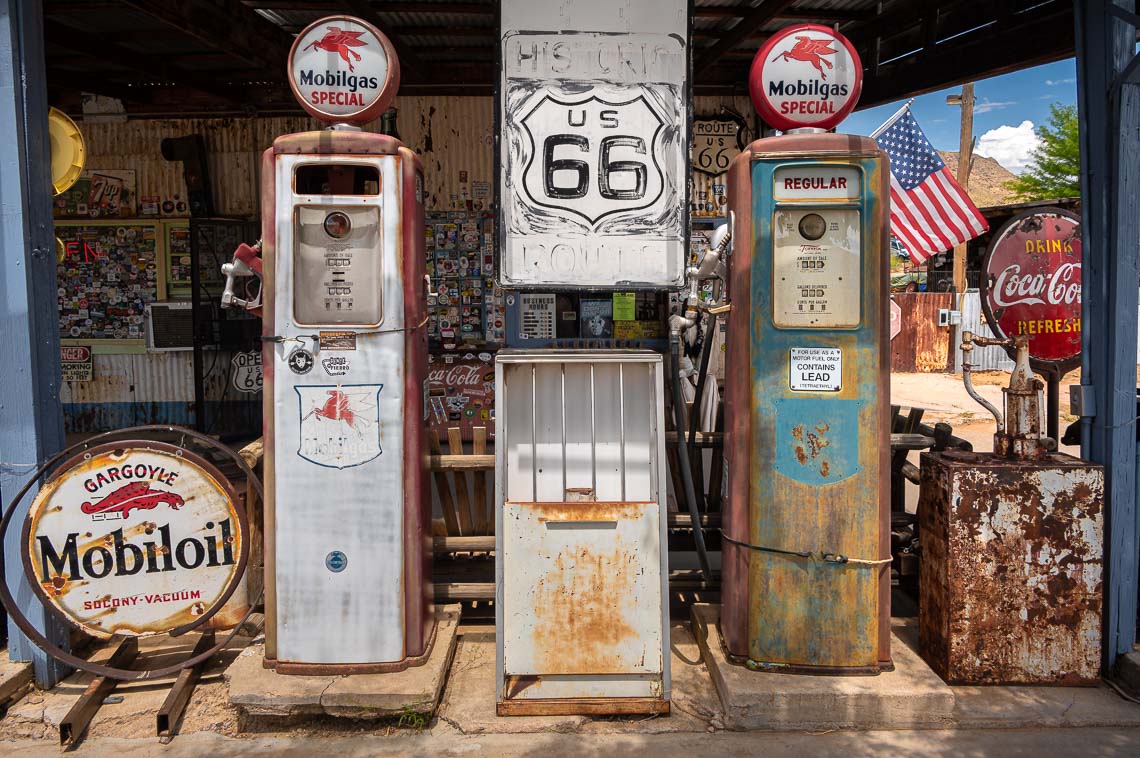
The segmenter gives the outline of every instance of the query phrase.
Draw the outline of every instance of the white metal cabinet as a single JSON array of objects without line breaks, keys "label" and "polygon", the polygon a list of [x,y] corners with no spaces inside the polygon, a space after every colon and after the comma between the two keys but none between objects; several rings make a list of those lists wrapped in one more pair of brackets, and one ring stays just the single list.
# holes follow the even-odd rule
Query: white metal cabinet
[{"label": "white metal cabinet", "polygon": [[661,355],[646,351],[548,351],[500,351],[496,363],[498,442],[496,448],[497,630],[500,713],[527,712],[509,704],[524,701],[560,700],[569,712],[579,712],[583,701],[641,697],[648,712],[668,709],[668,682],[665,527],[663,509],[664,422]]}]

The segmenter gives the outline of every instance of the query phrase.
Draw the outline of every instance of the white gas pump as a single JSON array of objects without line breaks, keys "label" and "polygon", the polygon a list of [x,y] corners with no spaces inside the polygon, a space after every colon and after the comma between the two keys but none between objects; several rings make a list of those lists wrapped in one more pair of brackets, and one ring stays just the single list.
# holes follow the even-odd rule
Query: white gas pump
[{"label": "white gas pump", "polygon": [[[289,84],[307,112],[330,125],[327,130],[280,136],[262,156],[262,240],[255,246],[242,245],[226,267],[225,304],[263,313],[265,481],[266,664],[283,673],[376,672],[397,670],[425,661],[434,636],[430,565],[430,492],[427,481],[423,390],[427,360],[422,171],[417,156],[395,138],[361,131],[359,125],[377,118],[389,105],[398,87],[399,65],[389,42],[375,27],[352,17],[337,16],[316,21],[297,37],[289,58]],[[254,275],[264,281],[264,293],[237,295],[236,281]]]}]

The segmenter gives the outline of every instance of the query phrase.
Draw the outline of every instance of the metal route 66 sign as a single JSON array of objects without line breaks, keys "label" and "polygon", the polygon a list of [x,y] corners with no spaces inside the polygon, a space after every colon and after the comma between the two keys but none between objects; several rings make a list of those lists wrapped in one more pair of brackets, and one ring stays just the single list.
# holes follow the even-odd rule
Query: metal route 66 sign
[{"label": "metal route 66 sign", "polygon": [[555,6],[512,0],[502,4],[501,73],[498,101],[501,142],[498,170],[501,203],[499,280],[505,288],[549,287],[628,289],[680,286],[683,281],[687,235],[688,129],[689,125],[687,2],[670,0],[625,7],[636,19],[597,10],[562,16]]},{"label": "metal route 66 sign", "polygon": [[[594,95],[574,102],[562,100],[547,94],[522,118],[523,132],[531,144],[530,158],[523,172],[523,187],[530,201],[537,205],[567,212],[586,221],[583,230],[596,229],[600,220],[610,215],[649,207],[660,198],[663,188],[663,177],[658,157],[651,150],[665,124],[642,95],[624,102],[611,102]],[[605,136],[597,139],[600,129]]]}]

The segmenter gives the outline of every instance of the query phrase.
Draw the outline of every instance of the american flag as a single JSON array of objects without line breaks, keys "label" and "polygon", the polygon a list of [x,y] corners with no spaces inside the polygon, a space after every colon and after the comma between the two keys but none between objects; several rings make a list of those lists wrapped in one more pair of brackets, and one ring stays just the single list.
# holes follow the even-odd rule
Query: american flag
[{"label": "american flag", "polygon": [[948,250],[985,232],[989,225],[931,145],[911,113],[908,105],[872,135],[889,157],[891,174],[891,233],[906,245],[915,263],[922,263],[934,254]]}]

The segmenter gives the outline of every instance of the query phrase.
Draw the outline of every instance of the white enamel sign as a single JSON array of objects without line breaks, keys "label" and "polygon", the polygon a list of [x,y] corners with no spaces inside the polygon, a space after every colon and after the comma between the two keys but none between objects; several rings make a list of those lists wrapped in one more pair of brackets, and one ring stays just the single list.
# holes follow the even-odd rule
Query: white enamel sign
[{"label": "white enamel sign", "polygon": [[390,41],[371,24],[350,16],[332,16],[315,21],[298,35],[291,49],[288,70],[290,86],[301,105],[317,119],[329,122],[365,123],[378,117],[394,98],[399,82],[399,64]]},{"label": "white enamel sign", "polygon": [[684,277],[688,164],[687,2],[627,3],[619,15],[614,7],[588,2],[572,11],[539,3],[508,0],[503,3],[501,32],[502,78],[498,102],[501,138],[500,187],[502,204],[500,281],[504,287],[559,286],[627,289],[681,285]]},{"label": "white enamel sign", "polygon": [[242,533],[229,483],[209,464],[181,450],[156,443],[113,444],[94,449],[72,461],[39,492],[32,506],[26,540],[32,574],[29,578],[44,601],[86,632],[102,639],[115,635],[142,636],[165,633],[195,621],[220,602],[235,579],[241,552]]},{"label": "white enamel sign", "polygon": [[861,62],[854,48],[846,38],[825,26],[802,24],[786,28],[771,36],[758,52],[750,69],[749,86],[752,100],[763,119],[777,129],[811,128],[828,129],[837,125],[856,106],[861,90],[863,74]]},{"label": "white enamel sign", "polygon": [[837,348],[801,347],[792,347],[790,351],[789,359],[790,365],[790,389],[794,391],[820,391],[837,392],[842,388],[842,350]]}]

